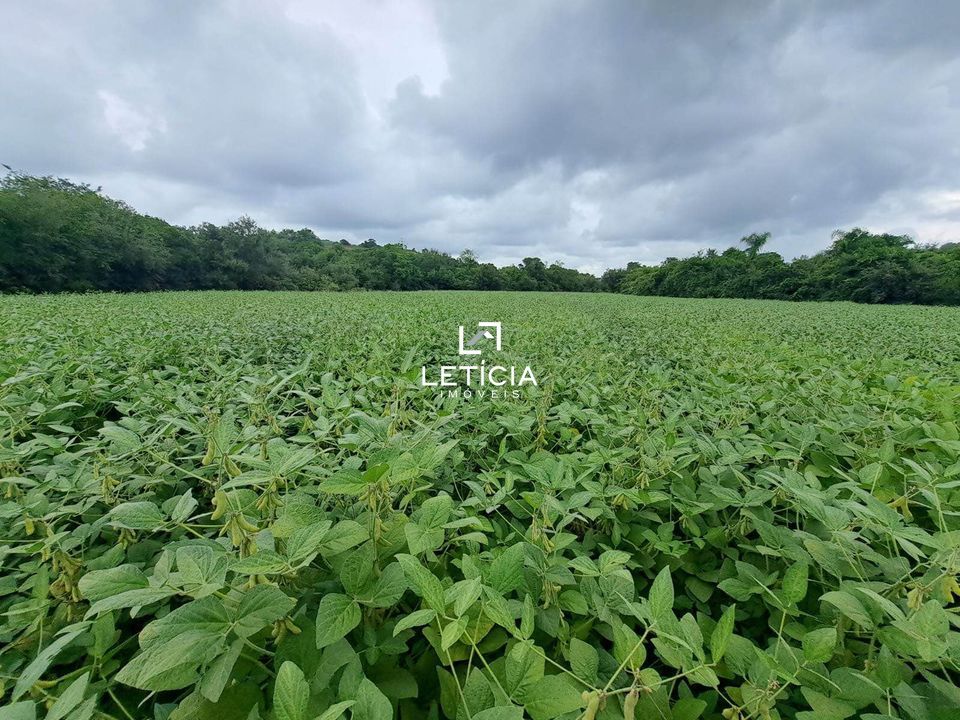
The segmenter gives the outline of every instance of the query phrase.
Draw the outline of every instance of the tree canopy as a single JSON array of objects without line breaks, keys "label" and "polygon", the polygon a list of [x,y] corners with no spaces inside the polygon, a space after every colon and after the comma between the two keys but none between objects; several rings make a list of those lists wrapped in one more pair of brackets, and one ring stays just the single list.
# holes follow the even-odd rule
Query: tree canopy
[{"label": "tree canopy", "polygon": [[707,251],[682,260],[672,258],[655,267],[634,264],[623,270],[608,271],[600,281],[605,290],[642,295],[781,299],[786,300],[844,300],[866,303],[908,303],[954,305],[960,304],[960,244],[952,243],[939,246],[916,246],[909,237],[885,234],[875,234],[859,228],[846,231],[837,231],[829,248],[815,255],[787,262],[777,253],[759,251],[769,234],[752,235],[742,239],[746,249],[729,248],[721,253]]},{"label": "tree canopy", "polygon": [[222,226],[206,223],[186,229],[140,213],[88,186],[60,179],[10,173],[0,181],[0,292],[141,291],[168,289],[436,290],[451,289],[573,291],[600,291],[600,280],[592,275],[527,257],[520,265],[503,267],[479,262],[469,249],[457,257],[432,250],[415,251],[397,243],[380,245],[373,238],[354,245],[343,239],[337,242],[319,238],[312,230],[271,230],[260,227],[248,216]]},{"label": "tree canopy", "polygon": [[183,228],[143,214],[89,186],[54,177],[37,177],[11,172],[0,180],[0,292],[141,291],[172,289],[431,290],[455,289],[604,292],[691,297],[759,298],[793,300],[845,300],[870,303],[960,304],[960,243],[919,247],[907,236],[872,233],[859,228],[836,232],[829,248],[813,256],[786,261],[777,253],[763,251],[771,233],[753,233],[722,252],[711,249],[685,259],[669,258],[656,267],[631,262],[624,268],[609,269],[600,278],[531,256],[505,267],[479,262],[473,252],[465,249],[458,257],[433,250],[415,250],[398,243],[380,244],[372,237],[358,244],[319,238],[311,229],[265,230],[247,216],[222,226],[209,223]]}]

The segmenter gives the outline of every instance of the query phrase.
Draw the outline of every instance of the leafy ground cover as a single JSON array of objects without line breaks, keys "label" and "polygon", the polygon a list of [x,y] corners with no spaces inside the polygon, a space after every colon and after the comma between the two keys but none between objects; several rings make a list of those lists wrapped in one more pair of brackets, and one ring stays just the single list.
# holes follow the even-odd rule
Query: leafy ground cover
[{"label": "leafy ground cover", "polygon": [[[960,706],[960,519],[960,443],[956,415],[960,390],[960,312],[951,309],[544,294],[474,293],[413,294],[175,293],[0,298],[0,719],[186,718],[537,720],[556,718],[750,718],[939,720],[957,717]],[[419,386],[421,365],[457,364],[457,327],[485,319],[503,322],[502,364],[531,365],[539,381],[518,399],[455,399]]]}]

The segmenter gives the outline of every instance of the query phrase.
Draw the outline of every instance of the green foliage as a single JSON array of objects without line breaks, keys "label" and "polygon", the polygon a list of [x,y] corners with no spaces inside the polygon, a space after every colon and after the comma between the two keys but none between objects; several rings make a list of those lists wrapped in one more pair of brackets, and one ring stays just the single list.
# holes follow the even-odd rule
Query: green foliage
[{"label": "green foliage", "polygon": [[601,283],[594,276],[554,263],[547,267],[539,258],[525,258],[521,264],[501,268],[477,261],[468,249],[458,257],[431,250],[415,251],[398,244],[379,245],[371,239],[357,245],[320,239],[309,229],[272,231],[260,227],[247,216],[223,226],[206,223],[190,228],[176,227],[158,219],[139,214],[125,204],[106,197],[98,189],[57,178],[38,178],[11,172],[0,179],[0,292],[124,291],[169,289],[434,290],[465,289],[488,290],[599,291]]},{"label": "green foliage", "polygon": [[[90,720],[96,718],[323,720],[352,719],[540,720],[885,718],[947,720],[960,705],[960,431],[957,424],[960,315],[953,309],[514,293],[361,294],[235,293],[0,297],[0,682],[0,719]],[[419,386],[419,365],[456,361],[456,325],[501,319],[505,338],[498,362],[534,366],[539,383],[517,400],[455,398]]]},{"label": "green foliage", "polygon": [[870,233],[857,228],[846,232],[838,231],[829,249],[812,256],[785,262],[779,254],[760,251],[769,239],[770,233],[753,234],[742,239],[745,249],[730,248],[720,253],[710,250],[686,259],[669,258],[657,267],[631,264],[625,269],[608,271],[600,281],[604,290],[642,295],[661,295],[683,297],[752,298],[794,300],[846,300],[865,303],[903,303],[960,305],[960,244],[953,243],[940,246],[914,247],[909,237]]},{"label": "green foliage", "polygon": [[[397,244],[378,245],[372,238],[357,245],[321,239],[308,229],[275,231],[262,228],[247,216],[221,227],[207,223],[187,229],[144,215],[88,186],[57,178],[38,178],[11,172],[0,180],[0,292],[114,291],[211,289],[332,290],[482,290],[608,292],[687,297],[719,297],[960,305],[960,243],[915,248],[909,238],[854,229],[835,233],[832,247],[812,257],[786,262],[777,253],[762,252],[771,233],[754,233],[741,239],[744,249],[710,250],[682,260],[671,257],[655,268],[630,262],[626,268],[608,270],[600,278],[530,256],[517,265],[501,267],[479,262],[468,249],[457,257],[430,250],[416,251]],[[121,443],[131,440],[126,429],[111,425],[102,429]]]},{"label": "green foliage", "polygon": [[308,716],[308,708],[310,697],[310,688],[303,672],[294,662],[284,661],[277,674],[274,686],[273,708],[275,720],[306,720]]}]

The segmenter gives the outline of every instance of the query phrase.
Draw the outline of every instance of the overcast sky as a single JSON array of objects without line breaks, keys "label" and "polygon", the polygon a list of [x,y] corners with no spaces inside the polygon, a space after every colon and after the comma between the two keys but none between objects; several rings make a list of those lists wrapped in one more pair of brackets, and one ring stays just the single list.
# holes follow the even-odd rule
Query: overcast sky
[{"label": "overcast sky", "polygon": [[960,239],[960,2],[911,2],[657,2],[586,0],[433,3],[426,0],[178,2],[4,0],[0,10],[0,161],[31,174],[56,174],[101,185],[106,193],[175,223],[224,222],[246,213],[269,227],[310,227],[324,238],[397,242],[456,253],[469,247],[483,260],[512,264],[529,255],[596,272],[634,260],[651,263],[710,247],[727,247],[749,232],[771,230],[772,248],[790,258],[825,248],[834,229],[855,226],[908,234],[925,243]]}]

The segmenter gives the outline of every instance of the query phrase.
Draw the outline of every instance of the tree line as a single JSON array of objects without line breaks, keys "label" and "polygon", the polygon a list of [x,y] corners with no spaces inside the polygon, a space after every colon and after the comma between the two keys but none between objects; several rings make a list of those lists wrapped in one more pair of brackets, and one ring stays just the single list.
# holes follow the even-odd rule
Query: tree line
[{"label": "tree line", "polygon": [[322,239],[309,229],[276,231],[263,228],[246,216],[223,226],[207,223],[183,228],[143,214],[89,186],[58,178],[36,177],[10,172],[0,182],[0,292],[129,291],[204,289],[331,290],[429,290],[462,289],[491,290],[600,291],[600,280],[592,275],[530,257],[518,265],[502,267],[479,262],[469,250],[456,257],[432,250],[415,251],[400,244],[378,244],[373,238],[358,244]]},{"label": "tree line", "polygon": [[744,247],[705,251],[686,259],[669,258],[656,267],[632,263],[625,268],[608,270],[600,278],[534,257],[503,267],[481,262],[468,250],[456,256],[432,250],[413,250],[396,243],[382,245],[371,239],[358,244],[319,238],[312,230],[266,230],[246,216],[223,226],[207,223],[185,228],[140,213],[96,189],[61,178],[31,176],[11,171],[0,180],[0,292],[131,291],[206,289],[368,290],[443,290],[447,289],[604,292],[691,297],[763,298],[797,300],[848,300],[877,303],[960,304],[960,244],[916,246],[909,237],[871,233],[858,229],[835,234],[830,248],[815,255],[787,262],[777,253],[762,252],[770,233],[750,235],[740,242]]},{"label": "tree line", "polygon": [[648,266],[632,263],[625,269],[607,271],[602,278],[603,289],[621,293],[686,297],[712,297],[796,300],[845,300],[863,303],[902,303],[960,305],[960,243],[949,243],[938,246],[918,246],[907,236],[871,233],[861,228],[834,232],[831,245],[824,251],[787,262],[777,253],[761,251],[770,237],[769,233],[753,234],[742,239],[743,248],[732,247],[722,252],[711,249],[685,259],[669,258],[658,266]]}]

